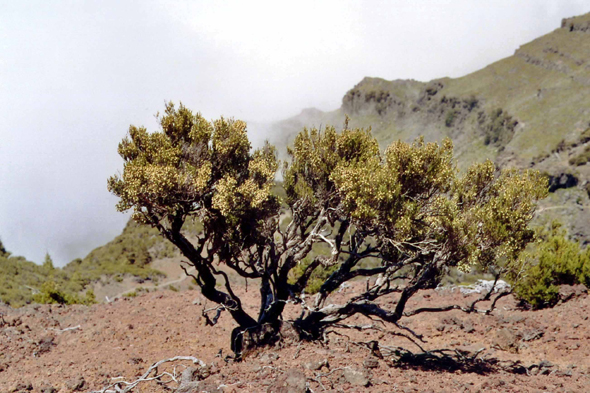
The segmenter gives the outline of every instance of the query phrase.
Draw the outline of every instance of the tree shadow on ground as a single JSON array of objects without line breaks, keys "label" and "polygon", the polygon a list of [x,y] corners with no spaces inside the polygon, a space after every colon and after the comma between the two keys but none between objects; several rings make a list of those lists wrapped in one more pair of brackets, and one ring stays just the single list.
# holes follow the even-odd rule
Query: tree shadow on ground
[{"label": "tree shadow on ground", "polygon": [[391,366],[403,369],[415,369],[425,371],[440,371],[453,372],[458,370],[469,373],[475,373],[483,375],[501,372],[506,372],[514,374],[528,374],[528,369],[519,361],[503,361],[493,358],[478,357],[479,353],[468,353],[458,350],[448,350],[450,349],[428,351],[417,353],[398,348],[391,351],[386,358],[393,359],[389,362]]}]

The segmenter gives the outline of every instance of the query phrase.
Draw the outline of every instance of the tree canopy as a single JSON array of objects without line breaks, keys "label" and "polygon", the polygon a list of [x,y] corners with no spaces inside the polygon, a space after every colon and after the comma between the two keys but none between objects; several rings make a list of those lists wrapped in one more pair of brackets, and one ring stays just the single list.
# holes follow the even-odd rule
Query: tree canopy
[{"label": "tree canopy", "polygon": [[[536,207],[535,202],[547,194],[547,181],[535,171],[499,170],[489,161],[473,165],[463,174],[459,174],[454,163],[452,142],[447,138],[441,144],[427,143],[421,138],[410,144],[397,140],[382,153],[370,130],[344,128],[340,133],[333,127],[305,129],[298,135],[289,151],[290,161],[282,165],[286,200],[282,201],[272,193],[279,165],[274,147],[267,145],[252,151],[244,122],[225,118],[210,122],[183,106],[168,103],[163,116],[158,117],[162,129],[149,134],[145,128],[130,126],[129,134],[119,145],[119,153],[124,161],[124,172],[108,179],[108,189],[120,198],[117,208],[122,211],[133,209],[134,220],[154,226],[177,247],[196,269],[195,278],[205,297],[229,311],[239,326],[232,334],[232,346],[239,355],[244,334],[264,326],[278,327],[287,301],[302,304],[302,315],[292,323],[305,338],[319,337],[325,328],[359,313],[399,326],[399,320],[426,311],[440,311],[451,308],[406,310],[407,300],[419,290],[435,287],[449,268],[455,267],[467,271],[474,266],[504,272],[514,269],[519,254],[534,237],[528,226]],[[260,307],[256,317],[245,311],[226,272],[227,268],[247,279],[259,279]],[[359,277],[372,279],[363,293],[352,295],[344,304],[327,304],[328,296],[342,284]],[[331,272],[310,304],[302,296],[313,272],[329,268]],[[203,223],[203,233],[191,241],[181,232],[184,221],[194,217]],[[378,300],[385,295],[395,295],[394,307],[390,310]],[[313,251],[316,244],[326,244],[329,251],[323,255]]]}]

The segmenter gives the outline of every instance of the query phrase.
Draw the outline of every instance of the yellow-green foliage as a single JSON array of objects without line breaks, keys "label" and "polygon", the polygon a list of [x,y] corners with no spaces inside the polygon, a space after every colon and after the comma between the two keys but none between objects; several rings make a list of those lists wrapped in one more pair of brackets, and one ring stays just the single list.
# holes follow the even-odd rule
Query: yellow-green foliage
[{"label": "yellow-green foliage", "polygon": [[535,308],[540,308],[554,305],[558,301],[559,284],[583,284],[590,288],[590,249],[581,249],[578,242],[568,239],[564,232],[556,228],[549,233],[541,233],[540,242],[535,245],[532,251],[522,256],[524,268],[515,281],[515,291],[518,296]]},{"label": "yellow-green foliage", "polygon": [[334,127],[327,127],[322,133],[316,129],[304,129],[295,139],[293,148],[289,148],[289,153],[292,157],[291,165],[284,172],[284,184],[288,203],[292,204],[297,200],[306,200],[306,209],[312,209],[318,200],[335,192],[336,188],[331,174],[338,168],[349,165],[374,165],[379,156],[379,147],[376,140],[372,137],[369,130],[350,130],[346,129],[339,135]]},{"label": "yellow-green foliage", "polygon": [[121,211],[133,209],[133,217],[136,221],[153,225],[163,234],[169,236],[177,232],[188,218],[198,218],[203,224],[205,237],[215,233],[232,237],[222,240],[232,247],[245,247],[269,234],[260,232],[259,228],[264,218],[275,214],[279,208],[278,198],[273,194],[274,178],[278,165],[275,148],[268,145],[253,152],[246,132],[246,124],[242,121],[221,118],[213,122],[206,121],[200,114],[194,114],[180,103],[178,109],[171,103],[167,103],[164,116],[158,118],[162,129],[150,134],[145,128],[130,127],[129,134],[119,145],[119,153],[125,162],[122,176],[114,176],[108,179],[108,189],[120,198],[117,208]]},{"label": "yellow-green foliage", "polygon": [[453,144],[446,138],[442,144],[426,143],[419,137],[412,145],[399,141],[392,143],[381,157],[377,142],[368,131],[345,129],[340,135],[329,126],[323,132],[313,129],[304,131],[296,137],[294,147],[288,151],[292,157],[292,163],[285,172],[285,187],[289,204],[304,200],[307,211],[331,207],[335,209],[340,203],[356,229],[383,240],[384,245],[381,254],[395,261],[401,253],[416,252],[405,248],[407,244],[440,244],[440,249],[453,255],[448,263],[468,272],[476,263],[486,268],[495,264],[500,260],[514,261],[523,248],[532,240],[532,232],[527,228],[536,208],[536,201],[547,196],[547,180],[536,171],[503,170],[497,175],[495,165],[489,161],[471,166],[464,175],[459,176],[453,162]]}]

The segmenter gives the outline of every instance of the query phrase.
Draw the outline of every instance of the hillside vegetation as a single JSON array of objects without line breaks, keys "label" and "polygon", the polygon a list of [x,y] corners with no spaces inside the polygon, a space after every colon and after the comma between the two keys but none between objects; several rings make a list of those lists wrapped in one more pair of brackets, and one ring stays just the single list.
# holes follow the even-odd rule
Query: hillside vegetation
[{"label": "hillside vegetation", "polygon": [[271,140],[283,153],[302,127],[320,127],[328,124],[343,125],[346,116],[350,117],[350,127],[371,127],[382,149],[398,138],[408,143],[423,134],[427,141],[440,141],[447,136],[453,140],[459,167],[463,169],[474,163],[489,158],[502,168],[510,167],[539,169],[549,177],[552,197],[542,203],[537,223],[548,223],[557,218],[569,229],[569,233],[585,245],[590,239],[590,202],[586,188],[590,175],[590,146],[586,146],[590,139],[590,25],[590,13],[577,17],[563,20],[560,28],[518,48],[513,56],[503,59],[469,75],[457,79],[443,78],[427,82],[411,80],[397,80],[389,81],[379,78],[365,78],[345,94],[340,108],[330,113],[308,108],[298,116],[272,124]]},{"label": "hillside vegetation", "polygon": [[[151,267],[154,260],[173,256],[177,254],[173,247],[152,228],[129,221],[122,233],[110,242],[93,250],[84,259],[75,259],[62,268],[54,268],[48,255],[44,264],[40,266],[19,256],[13,256],[0,244],[0,301],[15,307],[19,307],[32,302],[51,303],[86,303],[94,301],[90,284],[98,282],[122,281],[125,276],[132,276],[142,280],[157,280],[165,274]],[[199,233],[201,227],[199,223],[190,221],[183,230],[192,235]]]}]

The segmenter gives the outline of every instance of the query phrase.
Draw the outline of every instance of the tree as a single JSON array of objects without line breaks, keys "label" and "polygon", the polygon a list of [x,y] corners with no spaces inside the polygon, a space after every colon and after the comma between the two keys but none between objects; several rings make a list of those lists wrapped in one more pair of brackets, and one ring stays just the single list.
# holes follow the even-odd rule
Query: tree
[{"label": "tree", "polygon": [[[158,117],[162,130],[149,134],[145,128],[130,127],[129,134],[119,145],[119,153],[124,160],[123,174],[109,178],[108,189],[120,198],[117,208],[122,211],[133,209],[133,219],[156,227],[164,237],[174,244],[196,269],[195,278],[205,297],[229,312],[239,326],[232,332],[232,348],[239,356],[245,335],[256,339],[272,337],[279,329],[285,305],[289,302],[301,303],[304,312],[292,324],[304,338],[319,338],[326,329],[358,313],[400,327],[400,320],[424,312],[435,312],[461,308],[457,306],[406,310],[407,301],[419,290],[434,288],[450,267],[468,270],[475,265],[503,272],[511,270],[521,250],[534,238],[528,226],[536,207],[535,202],[546,195],[547,181],[535,171],[504,170],[498,173],[491,162],[476,164],[460,177],[453,162],[453,146],[448,138],[440,145],[418,139],[412,144],[396,141],[382,154],[370,131],[346,127],[340,134],[333,128],[302,130],[288,152],[292,160],[283,166],[287,227],[281,226],[281,201],[272,192],[278,167],[275,149],[268,144],[252,152],[244,122],[221,118],[211,123],[182,105],[177,108],[168,102],[164,115]],[[219,264],[247,279],[259,279],[260,306],[256,318],[246,312],[226,273]],[[343,284],[358,277],[368,278],[366,292],[352,296],[342,305],[327,304],[328,296]],[[328,268],[332,271],[310,304],[301,297],[313,272]],[[189,218],[198,218],[203,224],[203,233],[192,242],[183,235],[182,226]],[[378,302],[385,295],[395,295],[394,309],[389,309]],[[328,244],[330,253],[315,255],[314,244]],[[477,311],[473,306],[463,311]]]},{"label": "tree", "polygon": [[53,261],[51,257],[48,252],[47,252],[42,266],[47,273],[49,273],[53,272],[55,268],[54,269]]}]

